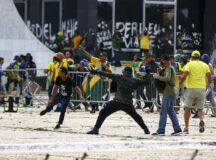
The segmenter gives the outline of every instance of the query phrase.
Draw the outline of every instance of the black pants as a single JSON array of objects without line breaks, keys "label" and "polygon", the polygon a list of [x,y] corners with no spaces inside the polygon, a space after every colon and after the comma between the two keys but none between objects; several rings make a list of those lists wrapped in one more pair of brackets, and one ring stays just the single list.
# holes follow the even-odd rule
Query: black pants
[{"label": "black pants", "polygon": [[144,93],[144,86],[140,86],[142,87],[138,87],[136,90],[136,99],[139,100],[140,100],[140,96],[143,100],[147,100],[146,95]]},{"label": "black pants", "polygon": [[125,112],[131,116],[137,123],[142,129],[147,128],[147,127],[142,118],[136,111],[133,105],[127,105],[113,100],[108,102],[107,102],[104,107],[100,112],[95,125],[95,128],[98,129],[100,128],[106,118],[113,113],[117,111],[121,110]]},{"label": "black pants", "polygon": [[[63,97],[60,98],[61,107],[61,111],[59,119],[58,124],[62,124],[64,120],[66,110],[68,105],[70,101],[70,97],[61,98]],[[53,106],[57,104],[59,101],[54,100],[56,101],[51,105],[49,105],[46,107],[46,111],[49,112],[53,109]]]}]

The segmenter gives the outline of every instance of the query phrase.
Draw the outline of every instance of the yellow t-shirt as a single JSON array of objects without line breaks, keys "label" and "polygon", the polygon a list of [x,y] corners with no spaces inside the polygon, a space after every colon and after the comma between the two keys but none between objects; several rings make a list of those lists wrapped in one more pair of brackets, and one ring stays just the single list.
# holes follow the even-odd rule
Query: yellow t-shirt
[{"label": "yellow t-shirt", "polygon": [[201,61],[197,60],[193,61],[191,61],[187,63],[184,67],[184,71],[188,71],[189,73],[187,77],[188,78],[187,80],[186,87],[189,88],[206,88],[206,74],[210,72],[210,70],[208,66],[208,65]]},{"label": "yellow t-shirt", "polygon": [[[91,63],[95,66],[93,67],[99,68],[101,66],[101,62],[100,59],[93,56],[91,56],[91,59],[90,63]],[[112,71],[112,68],[110,64],[108,65],[106,65],[106,69]]]},{"label": "yellow t-shirt", "polygon": [[47,66],[47,68],[49,71],[49,76],[51,80],[52,78],[54,73],[55,67],[55,63],[54,62],[50,62]]},{"label": "yellow t-shirt", "polygon": [[143,49],[149,49],[150,47],[150,37],[149,36],[141,35],[140,38],[140,48]]},{"label": "yellow t-shirt", "polygon": [[91,63],[97,68],[99,68],[101,64],[101,63],[100,59],[93,56],[91,56],[90,63]]},{"label": "yellow t-shirt", "polygon": [[82,38],[79,34],[78,36],[75,36],[72,41],[73,45],[73,48],[76,48],[80,45]]},{"label": "yellow t-shirt", "polygon": [[68,68],[68,64],[66,59],[62,59],[64,60],[60,63],[58,62],[56,63],[54,69],[55,67],[54,72],[54,81],[55,81],[58,75],[59,71],[60,68],[63,67]]}]

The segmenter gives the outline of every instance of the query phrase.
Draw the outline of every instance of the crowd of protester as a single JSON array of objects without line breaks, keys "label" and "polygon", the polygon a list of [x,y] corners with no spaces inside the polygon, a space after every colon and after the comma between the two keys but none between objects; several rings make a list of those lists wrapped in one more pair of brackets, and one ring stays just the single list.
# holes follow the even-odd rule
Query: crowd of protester
[{"label": "crowd of protester", "polygon": [[[179,111],[179,108],[173,106],[182,106],[186,107],[185,112],[185,127],[184,132],[189,132],[189,118],[191,113],[194,113],[194,118],[199,117],[200,119],[200,132],[203,132],[205,124],[204,122],[203,107],[206,100],[210,101],[212,108],[212,117],[216,117],[216,103],[214,99],[213,91],[214,85],[211,79],[214,75],[213,67],[210,63],[210,58],[208,54],[202,54],[198,51],[192,52],[191,57],[185,54],[165,55],[156,59],[154,54],[150,53],[150,39],[145,30],[144,33],[140,35],[140,53],[135,54],[130,66],[133,72],[132,77],[142,79],[148,74],[154,75],[148,85],[137,87],[133,94],[134,98],[136,101],[135,108],[149,108],[149,112],[154,112],[155,103],[159,112],[160,109],[160,117],[159,128],[153,135],[163,135],[165,131],[167,113],[170,116],[174,129],[174,135],[182,131],[178,123],[177,115]],[[57,52],[44,70],[47,75],[47,87],[49,100],[52,96],[52,90],[61,68],[66,68],[69,73],[69,76],[72,77],[76,84],[82,91],[85,98],[91,102],[73,102],[75,109],[79,109],[81,106],[85,106],[85,111],[90,111],[92,114],[99,110],[99,106],[102,106],[102,101],[108,101],[110,96],[109,87],[110,87],[108,78],[94,74],[88,74],[93,69],[99,72],[112,73],[112,62],[107,61],[107,53],[102,51],[98,51],[95,43],[96,39],[94,32],[90,30],[85,36],[81,36],[77,30],[71,40],[72,45],[71,49],[67,50],[59,49],[63,52]],[[16,55],[13,62],[7,67],[7,71],[3,73],[2,66],[4,62],[4,58],[0,57],[0,94],[3,95],[7,94],[10,95],[16,87],[16,92],[19,92],[17,97],[9,97],[9,103],[19,103],[19,95],[24,95],[26,99],[26,105],[32,105],[31,94],[23,88],[26,79],[34,81],[36,79],[37,75],[36,65],[31,54],[27,53],[26,55]],[[113,37],[113,47],[115,60],[120,64],[121,44],[120,36],[117,31]],[[158,93],[153,79],[158,79],[167,83],[161,97]],[[189,91],[197,94],[200,98],[202,94],[202,99],[198,100],[194,97],[191,98]],[[197,67],[201,73],[202,71],[203,76],[195,77]],[[2,76],[7,76],[7,82],[5,85],[2,81]],[[61,111],[61,105],[57,103],[56,111]],[[164,75],[159,75],[159,70],[164,70]],[[3,97],[0,98],[0,103],[5,103]],[[72,101],[76,98],[76,94],[72,94]],[[55,97],[58,101],[59,97],[59,93],[58,92]],[[199,89],[196,93],[194,88]],[[198,83],[202,81],[202,85]],[[191,100],[188,99],[189,96]]]}]

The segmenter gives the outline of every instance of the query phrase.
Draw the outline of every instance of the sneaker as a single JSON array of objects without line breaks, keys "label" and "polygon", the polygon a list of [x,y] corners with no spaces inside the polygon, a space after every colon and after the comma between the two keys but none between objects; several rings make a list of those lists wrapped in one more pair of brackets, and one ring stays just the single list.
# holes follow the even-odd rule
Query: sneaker
[{"label": "sneaker", "polygon": [[215,114],[211,114],[210,117],[216,117],[216,115]]},{"label": "sneaker", "polygon": [[177,130],[170,134],[173,136],[177,136],[181,134],[182,132],[181,128],[180,130]]},{"label": "sneaker", "polygon": [[146,134],[150,134],[150,132],[148,128],[146,128],[148,127],[144,128],[144,133]]},{"label": "sneaker", "polygon": [[54,129],[58,129],[61,128],[60,124],[57,124]]},{"label": "sneaker", "polygon": [[188,128],[184,128],[183,133],[185,134],[189,134],[189,129]]},{"label": "sneaker", "polygon": [[94,128],[93,129],[87,132],[87,134],[91,134],[98,135],[99,134],[99,130]]},{"label": "sneaker", "polygon": [[203,120],[201,120],[199,124],[199,132],[202,133],[205,131],[205,124]]},{"label": "sneaker", "polygon": [[45,115],[47,112],[46,110],[42,110],[40,113],[41,116]]},{"label": "sneaker", "polygon": [[156,136],[165,136],[165,133],[160,132],[162,133],[156,132],[151,135]]}]

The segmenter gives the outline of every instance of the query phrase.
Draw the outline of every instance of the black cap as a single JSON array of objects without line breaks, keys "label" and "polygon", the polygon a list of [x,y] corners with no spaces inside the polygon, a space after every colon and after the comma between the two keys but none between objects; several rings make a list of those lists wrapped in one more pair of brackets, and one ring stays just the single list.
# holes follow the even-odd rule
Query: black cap
[{"label": "black cap", "polygon": [[128,74],[132,75],[132,71],[133,72],[131,67],[125,67],[122,72]]},{"label": "black cap", "polygon": [[170,56],[168,55],[163,55],[162,57],[162,61],[163,60],[169,61],[170,60]]},{"label": "black cap", "polygon": [[26,56],[32,56],[31,53],[27,53]]}]

